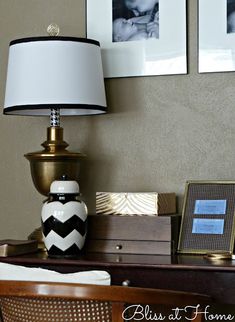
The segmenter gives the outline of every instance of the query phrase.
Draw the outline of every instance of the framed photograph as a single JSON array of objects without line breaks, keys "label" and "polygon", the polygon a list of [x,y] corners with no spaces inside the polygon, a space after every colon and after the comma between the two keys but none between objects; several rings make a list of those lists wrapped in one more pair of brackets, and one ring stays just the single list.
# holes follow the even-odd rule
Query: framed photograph
[{"label": "framed photograph", "polygon": [[186,43],[186,0],[86,0],[87,20],[87,37],[98,40],[101,44],[104,74],[105,78],[175,74],[187,74]]},{"label": "framed photograph", "polygon": [[198,23],[199,29],[199,37],[198,44],[199,42],[198,67],[199,73],[235,71],[235,0],[199,0],[198,15],[199,19]]},{"label": "framed photograph", "polygon": [[217,252],[224,252],[232,253],[234,248],[235,218],[235,182],[227,181],[188,181],[186,186],[183,209],[180,235],[179,239],[178,252],[181,253],[203,254]]}]

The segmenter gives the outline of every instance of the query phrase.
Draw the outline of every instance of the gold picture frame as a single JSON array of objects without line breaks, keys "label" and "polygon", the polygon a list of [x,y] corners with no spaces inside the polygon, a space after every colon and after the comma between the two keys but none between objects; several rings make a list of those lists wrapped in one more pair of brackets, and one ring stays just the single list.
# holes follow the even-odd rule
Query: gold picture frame
[{"label": "gold picture frame", "polygon": [[191,254],[204,254],[216,252],[224,252],[232,254],[234,249],[235,219],[235,181],[187,181],[186,184],[183,206],[181,226],[178,247],[178,253]]}]

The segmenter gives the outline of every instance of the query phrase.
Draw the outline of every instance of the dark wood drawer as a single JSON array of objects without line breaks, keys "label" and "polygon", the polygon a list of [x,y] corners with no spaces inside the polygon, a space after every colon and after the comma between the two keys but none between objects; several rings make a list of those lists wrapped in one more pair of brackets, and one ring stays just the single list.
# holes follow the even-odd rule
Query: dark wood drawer
[{"label": "dark wood drawer", "polygon": [[124,216],[112,215],[108,216],[104,215],[88,215],[88,235],[85,247],[86,252],[112,253],[123,254],[170,255],[171,253],[175,253],[177,246],[180,221],[181,217],[177,215],[165,216]]},{"label": "dark wood drawer", "polygon": [[143,241],[121,240],[88,240],[86,247],[86,251],[91,252],[111,253],[132,254],[144,254],[148,255],[149,254],[170,255],[172,249],[170,241]]}]

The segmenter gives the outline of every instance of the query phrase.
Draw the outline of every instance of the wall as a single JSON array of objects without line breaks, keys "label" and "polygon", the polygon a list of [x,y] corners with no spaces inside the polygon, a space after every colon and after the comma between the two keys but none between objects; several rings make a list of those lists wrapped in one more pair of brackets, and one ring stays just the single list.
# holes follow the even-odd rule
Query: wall
[{"label": "wall", "polygon": [[[201,75],[197,74],[197,0],[188,0],[188,49],[189,75],[128,78],[106,80],[106,85],[109,113],[102,116],[75,118],[64,118],[62,122],[65,130],[65,138],[70,144],[70,149],[84,152],[88,156],[83,168],[81,182],[81,189],[91,212],[94,211],[95,191],[149,191],[170,192],[175,191],[181,201],[186,179],[234,179],[235,175],[234,125],[235,113],[235,80],[234,73],[226,73]],[[40,225],[40,213],[43,197],[36,192],[31,180],[28,162],[22,154],[40,149],[40,144],[44,141],[49,120],[44,118],[4,116],[0,114],[0,200],[1,204],[0,223],[0,238],[24,238],[36,227]],[[62,35],[85,36],[85,0],[0,0],[0,106],[3,106],[8,48],[10,40],[21,37],[45,35],[47,26],[54,21],[60,26]]]}]

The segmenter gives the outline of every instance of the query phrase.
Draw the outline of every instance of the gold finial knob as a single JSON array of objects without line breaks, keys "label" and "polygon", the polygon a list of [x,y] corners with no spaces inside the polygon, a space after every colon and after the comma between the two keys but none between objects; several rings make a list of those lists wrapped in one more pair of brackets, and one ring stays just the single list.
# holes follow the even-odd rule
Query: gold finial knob
[{"label": "gold finial knob", "polygon": [[58,25],[54,23],[51,23],[47,28],[47,32],[49,36],[58,36],[59,34],[59,32],[60,30]]}]

